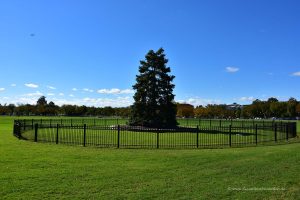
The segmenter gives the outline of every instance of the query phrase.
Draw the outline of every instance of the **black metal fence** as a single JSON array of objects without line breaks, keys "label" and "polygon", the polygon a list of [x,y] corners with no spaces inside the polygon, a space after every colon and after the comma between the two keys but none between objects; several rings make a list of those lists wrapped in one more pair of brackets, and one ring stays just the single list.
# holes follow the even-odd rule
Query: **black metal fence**
[{"label": "black metal fence", "polygon": [[[18,119],[18,121],[23,121],[25,120],[26,124],[36,124],[34,123],[43,124],[58,124],[63,125],[61,124],[76,125],[82,125],[84,124],[97,126],[96,125],[102,126],[117,125],[124,125],[128,124],[129,119],[125,118],[100,118],[78,117],[70,117],[66,118],[54,117],[52,118],[32,119]],[[241,127],[246,126],[255,126],[255,124],[262,126],[272,126],[276,123],[285,123],[285,121],[266,120],[244,119],[234,119],[236,120],[228,119],[229,120],[223,119],[211,119],[189,118],[177,118],[177,122],[178,122],[180,126],[188,127],[193,126],[229,126],[229,125]]]},{"label": "black metal fence", "polygon": [[202,124],[194,126],[193,125],[171,129],[161,129],[127,126],[122,122],[113,126],[114,121],[107,121],[103,123],[103,119],[78,119],[78,121],[71,119],[53,119],[31,120],[26,119],[22,120],[15,120],[13,134],[20,139],[30,140],[36,142],[44,142],[68,144],[73,145],[125,148],[210,148],[252,146],[263,144],[271,144],[278,143],[282,141],[286,141],[296,137],[296,122],[254,121],[215,120],[210,120],[202,121]]}]

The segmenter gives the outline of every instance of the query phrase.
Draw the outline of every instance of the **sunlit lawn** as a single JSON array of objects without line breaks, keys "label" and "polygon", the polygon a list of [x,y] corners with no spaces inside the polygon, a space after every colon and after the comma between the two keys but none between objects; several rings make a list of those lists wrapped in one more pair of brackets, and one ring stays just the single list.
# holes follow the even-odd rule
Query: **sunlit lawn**
[{"label": "sunlit lawn", "polygon": [[142,199],[297,199],[300,195],[300,175],[299,171],[300,159],[300,144],[242,148],[210,149],[193,149],[187,150],[169,149],[127,149],[105,148],[84,148],[80,146],[72,146],[41,143],[19,140],[12,135],[12,119],[7,117],[0,117],[0,199]]}]

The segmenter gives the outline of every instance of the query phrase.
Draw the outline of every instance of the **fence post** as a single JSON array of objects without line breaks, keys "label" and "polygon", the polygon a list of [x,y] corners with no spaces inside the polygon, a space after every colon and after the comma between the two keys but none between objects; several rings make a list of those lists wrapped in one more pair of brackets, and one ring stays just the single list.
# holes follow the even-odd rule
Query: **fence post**
[{"label": "fence post", "polygon": [[288,123],[286,123],[286,139],[288,142],[288,134],[289,128]]},{"label": "fence post", "polygon": [[14,120],[14,126],[13,131],[14,135],[18,137],[18,139],[21,139],[21,132],[20,127],[21,129],[19,120]]},{"label": "fence post", "polygon": [[117,142],[117,148],[121,147],[120,146],[120,125],[118,125],[118,129]]},{"label": "fence post", "polygon": [[275,123],[274,132],[274,139],[276,143],[277,141],[277,123]]},{"label": "fence post", "polygon": [[156,146],[158,150],[159,147],[159,129],[157,129],[157,145]]},{"label": "fence post", "polygon": [[297,125],[297,122],[293,122],[293,124],[292,128],[293,126],[292,137],[296,137],[297,133],[297,127],[296,129]]},{"label": "fence post", "polygon": [[71,117],[71,127],[73,127],[73,121]]},{"label": "fence post", "polygon": [[222,126],[222,121],[220,119],[219,125],[220,123],[220,129]]},{"label": "fence post", "polygon": [[37,122],[35,125],[35,129],[34,142],[37,142],[38,132],[38,125]]},{"label": "fence post", "polygon": [[258,127],[256,123],[255,130],[255,140],[257,146],[258,143]]},{"label": "fence post", "polygon": [[212,125],[212,120],[210,118],[210,128]]},{"label": "fence post", "polygon": [[196,140],[197,148],[199,147],[199,126],[197,124],[197,135],[196,139],[198,140]]},{"label": "fence post", "polygon": [[56,131],[56,144],[58,144],[58,138],[59,128],[59,124],[57,124]]},{"label": "fence post", "polygon": [[17,134],[19,139],[21,139],[21,128],[19,120],[17,123]]},{"label": "fence post", "polygon": [[86,145],[86,124],[84,124],[84,133],[83,144],[84,148]]},{"label": "fence post", "polygon": [[61,126],[62,124],[62,119],[60,120],[61,122]]},{"label": "fence post", "polygon": [[232,144],[231,135],[232,129],[231,131],[232,127],[233,126],[229,125],[229,145],[231,148]]}]

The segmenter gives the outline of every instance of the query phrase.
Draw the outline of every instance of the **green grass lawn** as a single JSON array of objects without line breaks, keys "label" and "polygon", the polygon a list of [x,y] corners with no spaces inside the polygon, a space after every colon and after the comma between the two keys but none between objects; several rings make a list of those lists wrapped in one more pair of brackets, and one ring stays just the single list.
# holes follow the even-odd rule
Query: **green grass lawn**
[{"label": "green grass lawn", "polygon": [[299,170],[300,160],[300,143],[295,144],[259,147],[241,148],[187,150],[140,149],[86,148],[75,146],[36,143],[17,139],[12,134],[12,118],[6,117],[0,117],[0,199],[121,199],[298,199],[300,195],[300,174]]}]

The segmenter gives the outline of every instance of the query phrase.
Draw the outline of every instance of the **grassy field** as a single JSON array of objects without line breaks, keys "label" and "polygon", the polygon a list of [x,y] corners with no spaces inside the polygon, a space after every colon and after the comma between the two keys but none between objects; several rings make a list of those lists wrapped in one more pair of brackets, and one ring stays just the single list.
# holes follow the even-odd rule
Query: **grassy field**
[{"label": "grassy field", "polygon": [[297,199],[300,195],[300,174],[299,170],[300,160],[300,143],[294,144],[262,147],[204,150],[170,150],[120,149],[105,149],[37,143],[19,140],[12,136],[12,118],[6,117],[0,117],[0,199],[120,199]]}]

